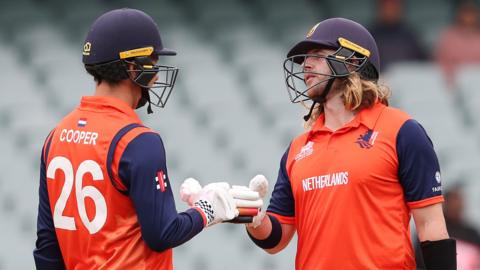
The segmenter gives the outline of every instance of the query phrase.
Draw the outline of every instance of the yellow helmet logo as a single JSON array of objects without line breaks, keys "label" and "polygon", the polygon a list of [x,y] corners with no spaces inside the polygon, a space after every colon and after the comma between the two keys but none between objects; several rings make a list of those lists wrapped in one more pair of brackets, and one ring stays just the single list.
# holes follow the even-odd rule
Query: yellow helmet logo
[{"label": "yellow helmet logo", "polygon": [[90,42],[86,42],[84,45],[83,50],[83,55],[88,56],[90,55],[91,45],[91,43]]},{"label": "yellow helmet logo", "polygon": [[318,26],[320,23],[318,23],[312,27],[308,32],[306,36],[308,38],[310,38],[315,31]]},{"label": "yellow helmet logo", "polygon": [[131,58],[129,57],[145,56],[149,56],[153,53],[154,49],[154,48],[150,46],[151,47],[146,47],[125,51],[120,52],[119,55],[120,59]]},{"label": "yellow helmet logo", "polygon": [[341,37],[337,39],[339,40],[338,41],[341,46],[347,48],[351,50],[359,53],[367,57],[370,57],[370,51],[367,49],[351,41]]}]

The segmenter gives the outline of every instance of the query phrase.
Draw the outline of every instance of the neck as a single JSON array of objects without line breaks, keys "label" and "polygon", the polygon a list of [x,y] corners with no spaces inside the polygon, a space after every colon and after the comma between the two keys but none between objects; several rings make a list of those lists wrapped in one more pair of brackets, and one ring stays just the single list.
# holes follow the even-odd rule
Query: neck
[{"label": "neck", "polygon": [[331,130],[335,131],[339,129],[349,122],[355,117],[355,113],[345,108],[342,98],[342,92],[336,91],[329,94],[326,101],[324,105],[325,121],[325,126]]},{"label": "neck", "polygon": [[104,96],[113,97],[119,99],[123,101],[134,109],[135,109],[141,96],[141,91],[139,87],[135,87],[131,85],[129,81],[123,81],[115,85],[111,85],[105,82],[101,82],[100,84],[97,84],[95,91],[94,96]]}]

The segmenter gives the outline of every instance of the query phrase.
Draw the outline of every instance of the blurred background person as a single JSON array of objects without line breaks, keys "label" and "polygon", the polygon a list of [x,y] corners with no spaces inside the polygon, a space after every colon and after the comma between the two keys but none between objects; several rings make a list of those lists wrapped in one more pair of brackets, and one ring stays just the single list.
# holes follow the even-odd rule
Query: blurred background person
[{"label": "blurred background person", "polygon": [[409,26],[407,24],[404,19],[404,1],[400,0],[377,0],[377,12],[375,22],[371,25],[369,30],[377,42],[379,48],[380,58],[382,62],[381,67],[383,71],[388,70],[388,67],[395,63],[405,61],[421,61],[427,59],[427,55],[421,43],[418,38],[418,34]]},{"label": "blurred background person", "polygon": [[446,28],[440,35],[435,54],[435,59],[441,67],[444,73],[446,79],[449,86],[452,87],[455,82],[455,76],[459,66],[466,64],[480,64],[480,40],[479,17],[479,10],[477,5],[474,1],[468,0],[460,3],[457,10],[454,23]]},{"label": "blurred background person", "polygon": [[448,190],[445,194],[444,214],[449,235],[457,240],[457,261],[458,269],[470,270],[474,270],[480,269],[480,233],[475,227],[467,222],[464,215],[464,194],[462,185],[458,184]]},{"label": "blurred background person", "polygon": [[[474,226],[466,221],[464,214],[464,201],[463,184],[456,184],[447,190],[444,196],[445,200],[444,207],[444,214],[448,232],[451,238],[456,239],[457,245],[457,269],[462,270],[476,270],[480,269],[480,233]],[[416,256],[418,269],[424,269],[423,259],[420,253],[419,247],[416,248]]]},{"label": "blurred background person", "polygon": [[[294,136],[304,131],[299,116],[307,114],[301,106],[289,106],[285,88],[281,66],[285,51],[306,34],[298,31],[329,17],[344,17],[369,25],[378,19],[377,1],[335,0],[277,0],[274,5],[268,0],[247,1],[243,0],[179,1],[166,0],[80,1],[75,0],[49,1],[26,0],[4,1],[0,5],[0,56],[2,60],[0,112],[0,239],[11,244],[0,246],[0,270],[34,269],[31,252],[35,234],[38,199],[38,173],[40,149],[51,127],[75,106],[87,90],[95,86],[85,71],[79,56],[85,36],[92,21],[106,11],[126,6],[147,11],[164,28],[169,45],[179,52],[173,60],[163,56],[161,63],[181,67],[180,77],[166,107],[158,117],[148,117],[145,111],[137,112],[145,125],[162,132],[161,136],[169,143],[166,147],[170,177],[182,180],[190,176],[198,179],[227,180],[240,185],[248,184],[245,177],[261,173],[274,180],[278,172],[278,159]],[[456,92],[449,92],[438,64],[432,61],[415,62],[407,61],[387,65],[383,78],[393,91],[392,106],[405,110],[422,123],[435,145],[446,186],[451,186],[458,179],[465,179],[465,217],[480,229],[480,181],[476,181],[480,162],[480,121],[476,120],[480,114],[480,73],[474,69],[467,73],[463,68],[457,71]],[[249,241],[242,226],[224,225],[206,230],[174,251],[175,269],[220,270],[289,270],[293,269],[297,242],[295,237],[289,246],[279,254],[271,257]],[[401,20],[417,35],[428,55],[436,48],[439,34],[456,14],[457,0],[402,0],[401,5]],[[458,103],[451,94],[463,96],[466,103]],[[172,190],[179,190],[181,181],[172,181]],[[178,211],[186,210],[185,204],[180,204]],[[227,246],[224,239],[232,239]],[[181,199],[175,191],[175,200]]]}]

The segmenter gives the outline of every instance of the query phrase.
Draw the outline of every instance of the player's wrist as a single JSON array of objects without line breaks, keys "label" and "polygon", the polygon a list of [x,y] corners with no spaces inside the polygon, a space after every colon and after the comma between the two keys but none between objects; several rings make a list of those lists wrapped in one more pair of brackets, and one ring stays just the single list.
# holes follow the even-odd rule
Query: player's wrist
[{"label": "player's wrist", "polygon": [[210,225],[214,220],[215,212],[211,203],[205,200],[199,200],[195,202],[194,202],[192,208],[198,211],[201,215],[204,222],[204,227],[206,227]]},{"label": "player's wrist", "polygon": [[265,219],[269,221],[263,226],[256,227],[258,228],[247,227],[247,232],[251,240],[258,246],[263,249],[271,249],[276,247],[280,243],[282,236],[282,228],[280,223],[275,217],[267,215]]}]

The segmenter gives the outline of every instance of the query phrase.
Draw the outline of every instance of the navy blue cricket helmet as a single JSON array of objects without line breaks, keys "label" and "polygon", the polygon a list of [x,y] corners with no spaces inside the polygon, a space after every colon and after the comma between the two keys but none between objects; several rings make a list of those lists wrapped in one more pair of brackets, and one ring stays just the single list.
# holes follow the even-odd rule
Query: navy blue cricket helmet
[{"label": "navy blue cricket helmet", "polygon": [[[174,85],[178,71],[176,67],[158,65],[152,62],[160,56],[169,56],[176,55],[175,51],[165,48],[162,42],[158,26],[150,16],[142,11],[128,8],[123,8],[106,12],[95,20],[86,37],[83,48],[83,63],[90,74],[98,74],[105,78],[115,81],[130,79],[142,88],[143,92],[142,99],[137,108],[141,107],[147,103],[160,107],[164,107]],[[158,81],[149,86],[150,81],[160,72],[165,73],[164,77],[159,75],[163,81]],[[133,65],[134,69],[128,68],[129,63]],[[162,89],[158,93],[151,89]],[[147,111],[151,112],[150,106]]]},{"label": "navy blue cricket helmet", "polygon": [[[313,26],[307,34],[305,39],[299,42],[290,49],[284,64],[285,78],[291,101],[295,103],[311,99],[306,93],[308,89],[299,90],[300,87],[305,86],[303,79],[306,72],[303,69],[303,63],[307,57],[320,57],[325,58],[332,74],[319,74],[328,77],[328,83],[323,96],[316,102],[323,102],[334,79],[348,76],[354,72],[358,72],[363,79],[377,81],[379,77],[380,69],[380,62],[378,48],[374,39],[367,29],[360,24],[351,20],[343,18],[331,18],[322,21]],[[335,50],[334,54],[323,56],[309,54],[310,50],[327,48]]]}]

